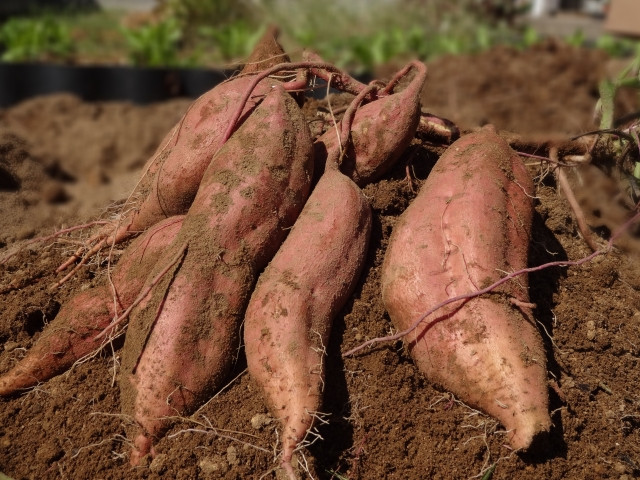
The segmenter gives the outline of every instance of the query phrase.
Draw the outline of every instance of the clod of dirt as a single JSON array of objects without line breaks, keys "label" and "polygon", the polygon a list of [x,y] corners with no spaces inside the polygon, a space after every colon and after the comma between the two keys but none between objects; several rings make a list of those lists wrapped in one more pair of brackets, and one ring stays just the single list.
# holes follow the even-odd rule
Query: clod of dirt
[{"label": "clod of dirt", "polygon": [[223,475],[227,472],[229,468],[229,464],[227,462],[222,456],[217,455],[212,457],[207,457],[201,460],[198,465],[199,468],[204,474],[213,476],[214,474]]},{"label": "clod of dirt", "polygon": [[151,462],[149,466],[149,470],[154,473],[160,475],[166,471],[167,467],[168,456],[165,454],[158,454]]},{"label": "clod of dirt", "polygon": [[70,198],[63,185],[59,182],[54,180],[50,180],[43,185],[42,190],[42,196],[45,202],[49,204],[54,204],[63,203],[69,200]]},{"label": "clod of dirt", "polygon": [[254,415],[251,419],[251,425],[254,429],[259,430],[272,423],[273,419],[270,415],[261,413]]}]

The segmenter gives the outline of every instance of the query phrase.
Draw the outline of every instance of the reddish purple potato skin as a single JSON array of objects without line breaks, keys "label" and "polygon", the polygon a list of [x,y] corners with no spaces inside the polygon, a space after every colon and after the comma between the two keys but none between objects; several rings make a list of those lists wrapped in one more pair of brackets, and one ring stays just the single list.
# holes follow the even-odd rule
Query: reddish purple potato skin
[{"label": "reddish purple potato skin", "polygon": [[[114,299],[112,290],[105,280],[103,285],[85,291],[77,295],[64,305],[56,317],[44,330],[35,344],[18,364],[0,377],[0,396],[7,396],[34,386],[66,371],[79,359],[101,348],[105,338],[94,338],[111,324],[114,317]],[[119,314],[131,305],[142,289],[148,274],[161,256],[163,251],[174,239],[182,224],[183,217],[173,217],[159,223],[132,242],[120,259],[112,274],[112,281],[117,293]]]},{"label": "reddish purple potato skin", "polygon": [[[533,183],[520,159],[490,126],[465,136],[449,147],[437,162],[418,195],[399,220],[393,231],[382,268],[382,287],[383,301],[395,326],[401,331],[407,329],[426,311],[449,298],[484,288],[508,273],[526,268],[533,210],[532,201]],[[499,287],[495,292],[443,308],[429,317],[404,340],[419,370],[430,380],[455,394],[460,400],[498,419],[508,431],[508,439],[513,449],[527,449],[538,434],[550,428],[545,353],[540,335],[528,308],[515,306],[529,302],[527,276],[523,275]]]},{"label": "reddish purple potato skin", "polygon": [[[131,196],[137,203],[136,208],[121,221],[117,231],[114,235],[117,243],[137,232],[143,231],[159,221],[174,215],[185,214],[193,201],[203,176],[212,158],[224,143],[224,135],[229,125],[229,117],[238,107],[238,103],[254,78],[250,76],[234,78],[217,86],[194,101],[178,124],[165,136],[154,155],[148,160],[144,170],[145,173]],[[265,79],[254,89],[254,95],[245,106],[241,120],[247,118],[259,102],[277,81]],[[104,230],[107,235],[111,235],[113,227],[109,226]]]},{"label": "reddish purple potato skin", "polygon": [[280,434],[282,449],[281,465],[290,478],[295,478],[292,463],[293,452],[303,440],[314,421],[313,413],[319,411],[321,406],[326,350],[333,320],[353,292],[365,260],[371,229],[371,211],[367,200],[355,183],[336,169],[329,169],[321,177],[284,244],[262,274],[252,295],[245,318],[244,330],[245,348],[249,373],[261,389],[274,416],[280,420],[283,429]]},{"label": "reddish purple potato skin", "polygon": [[[340,170],[355,181],[361,187],[381,177],[391,169],[413,140],[420,120],[420,98],[426,79],[426,65],[416,61],[418,71],[407,86],[403,90],[362,106],[356,111],[351,130],[351,138]],[[321,169],[325,158],[332,158],[334,152],[339,149],[339,143],[335,128],[331,128],[315,141],[314,145],[317,169]]]}]

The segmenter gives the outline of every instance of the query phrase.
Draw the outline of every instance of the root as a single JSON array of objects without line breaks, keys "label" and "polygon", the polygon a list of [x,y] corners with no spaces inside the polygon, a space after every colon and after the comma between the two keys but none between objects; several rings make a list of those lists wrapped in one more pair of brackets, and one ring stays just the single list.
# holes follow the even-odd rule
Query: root
[{"label": "root", "polygon": [[[75,275],[77,271],[81,269],[89,260],[103,248],[106,242],[105,238],[98,243],[85,255],[81,259],[74,267],[74,268],[61,279],[55,283],[50,287],[50,290],[54,290],[58,288]],[[69,265],[78,258],[74,255],[58,268],[57,272],[63,270]]]},{"label": "root", "polygon": [[313,418],[313,426],[306,431],[305,436],[295,449],[294,452],[297,452],[301,450],[309,447],[319,440],[325,440],[319,433],[316,426],[318,422],[321,424],[327,425],[329,421],[325,419],[330,416],[330,414],[317,411],[313,412],[309,411],[305,411],[305,413]]},{"label": "root", "polygon": [[[334,111],[329,93],[330,91],[330,82],[328,82],[326,89],[327,102],[330,116],[332,121],[333,127],[335,130],[336,136],[338,140],[338,144],[340,149],[340,158],[343,154],[343,146],[340,129],[338,127],[338,122],[335,116],[339,112]],[[339,113],[344,113],[348,107],[344,107],[344,110]]]},{"label": "root", "polygon": [[[271,76],[283,70],[296,70],[303,69],[308,70],[315,75],[327,81],[328,85],[350,93],[358,94],[368,87],[358,82],[347,74],[330,63],[324,62],[305,61],[294,63],[277,65],[261,72],[257,74],[245,93],[239,101],[238,106],[235,112],[230,118],[229,125],[223,137],[224,144],[231,136],[241,115],[245,105],[258,83],[266,78]],[[295,80],[295,88],[301,88]],[[288,85],[287,88],[292,88],[294,85]]]},{"label": "root", "polygon": [[0,264],[5,264],[10,259],[28,246],[35,243],[46,243],[56,239],[63,235],[79,230],[91,228],[97,225],[103,225],[111,223],[107,221],[94,221],[88,223],[62,229],[50,235],[29,240],[13,248],[12,251],[6,254],[0,260]]},{"label": "root", "polygon": [[121,444],[126,445],[132,446],[132,442],[131,442],[124,436],[120,434],[117,434],[112,437],[90,444],[82,446],[75,450],[75,451],[70,458],[75,458],[80,455],[81,451],[104,445],[102,444],[117,442]]},{"label": "root", "polygon": [[[599,248],[588,226],[583,212],[569,184],[565,171],[562,168],[558,167],[553,171],[558,184],[566,197],[573,213],[579,230],[585,241],[594,253]],[[557,150],[555,147],[550,150],[550,158],[553,160],[557,160]]]},{"label": "root", "polygon": [[[342,128],[338,138],[340,146],[340,153],[338,161],[338,166],[342,162],[345,152],[345,147],[350,138],[351,127],[357,110],[368,95],[377,95],[377,87],[371,85],[364,88],[352,101],[345,111],[341,121],[341,126]],[[329,159],[327,159],[327,164],[329,164]]]},{"label": "root", "polygon": [[414,183],[413,179],[415,176],[415,172],[413,168],[413,166],[408,163],[405,166],[405,179],[408,185],[408,188],[411,193],[415,195],[416,191],[414,187]]},{"label": "root", "polygon": [[95,339],[102,338],[123,322],[129,315],[131,311],[143,301],[155,286],[164,276],[168,271],[183,259],[189,245],[184,244],[179,251],[169,263],[169,264],[164,267],[163,270],[146,285],[131,305],[118,317],[113,320],[103,331],[96,335]]},{"label": "root", "polygon": [[[118,364],[113,346],[113,342],[126,332],[124,328],[117,329],[129,316],[132,310],[140,304],[167,273],[172,268],[182,260],[187,250],[187,245],[185,244],[174,257],[165,268],[145,285],[132,304],[119,315],[117,313],[118,306],[120,305],[115,292],[114,303],[114,318],[111,323],[95,336],[93,340],[98,340],[105,337],[101,345],[97,348],[75,361],[68,371],[70,371],[75,367],[88,361],[100,353],[108,344],[112,350],[112,357],[114,360],[112,380],[112,385],[115,385]],[[116,287],[112,284],[113,288]]]},{"label": "root", "polygon": [[462,443],[465,445],[475,440],[481,440],[484,445],[485,449],[483,464],[479,473],[469,478],[471,479],[480,478],[487,478],[488,472],[493,472],[498,464],[503,461],[508,459],[517,453],[504,444],[504,447],[509,448],[510,452],[506,455],[501,456],[495,460],[492,460],[492,455],[488,440],[489,436],[509,433],[505,431],[498,430],[499,423],[478,410],[475,409],[458,399],[451,393],[445,393],[433,401],[429,407],[430,409],[444,401],[448,403],[443,408],[446,410],[452,408],[454,404],[463,408],[466,412],[464,415],[465,421],[460,428],[470,431],[478,431],[478,434],[469,437]]},{"label": "root", "polygon": [[[293,451],[288,451],[287,456],[291,455],[291,458],[283,459],[280,463],[280,467],[287,475],[292,480],[298,478],[295,471],[296,465],[306,473],[307,477],[313,479],[306,457],[303,451],[319,440],[324,440],[317,430],[316,423],[329,424],[326,419],[330,414],[319,412],[311,412],[307,410],[305,413],[313,418],[312,427],[307,430],[303,439],[298,443]],[[281,454],[283,456],[287,450],[286,445]]]},{"label": "root", "polygon": [[410,63],[394,74],[392,78],[387,84],[380,92],[381,94],[388,95],[392,94],[395,87],[402,78],[407,75],[408,72],[414,67],[413,63]]},{"label": "root", "polygon": [[505,131],[497,132],[510,146],[514,150],[520,154],[524,154],[542,159],[548,161],[549,154],[552,148],[556,148],[558,152],[563,152],[563,157],[570,159],[576,155],[575,159],[584,162],[591,160],[591,146],[585,143],[585,141],[580,139],[564,140],[540,140],[536,138],[527,137],[516,133]]},{"label": "root", "polygon": [[258,440],[258,437],[252,434],[244,432],[217,428],[213,426],[208,417],[201,415],[203,421],[197,421],[192,418],[180,417],[172,417],[172,420],[178,420],[185,421],[198,426],[195,428],[188,428],[180,430],[167,436],[167,438],[174,438],[186,433],[198,433],[208,435],[213,435],[219,438],[229,440],[240,444],[246,447],[250,447],[259,451],[270,454],[270,450],[250,442],[243,440],[237,437],[243,436]]},{"label": "root", "polygon": [[218,390],[208,401],[198,408],[194,414],[196,414],[205,408],[208,404],[214,400],[221,394],[231,387],[237,380],[249,371],[245,368],[232,379],[225,385]]},{"label": "root", "polygon": [[306,456],[302,453],[299,453],[299,457],[301,457],[301,460],[297,458],[297,462],[300,467],[307,475],[309,479],[314,480],[315,480],[313,476],[310,471]]}]

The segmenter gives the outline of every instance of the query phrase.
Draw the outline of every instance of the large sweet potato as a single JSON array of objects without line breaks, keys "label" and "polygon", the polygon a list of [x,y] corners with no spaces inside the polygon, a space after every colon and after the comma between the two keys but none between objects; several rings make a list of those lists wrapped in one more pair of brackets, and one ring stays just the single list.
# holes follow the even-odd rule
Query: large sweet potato
[{"label": "large sweet potato", "polygon": [[[186,213],[194,198],[203,175],[213,155],[220,149],[228,123],[229,114],[237,108],[237,103],[252,78],[248,77],[237,77],[216,87],[199,98],[191,105],[181,122],[174,127],[161,143],[157,152],[151,158],[145,167],[145,173],[132,195],[134,206],[121,220],[117,231],[114,235],[116,243],[131,235],[145,230],[157,222],[169,216]],[[255,90],[255,95],[245,106],[244,115],[249,114],[262,99],[276,81],[265,79]]]},{"label": "large sweet potato", "polygon": [[79,293],[64,305],[56,317],[44,330],[33,347],[29,351],[12,369],[0,377],[0,396],[10,395],[19,391],[33,386],[67,370],[80,358],[100,348],[105,340],[96,336],[108,328],[116,313],[115,306],[117,301],[118,314],[129,307],[141,291],[149,273],[165,249],[174,239],[182,224],[183,217],[174,217],[161,222],[133,241],[127,248],[114,269],[112,276],[115,295],[105,279],[102,285]]},{"label": "large sweet potato", "polygon": [[371,212],[368,202],[355,183],[335,168],[330,168],[321,177],[284,244],[260,277],[247,308],[244,327],[245,348],[249,373],[262,390],[273,413],[283,423],[281,465],[291,478],[295,478],[292,463],[292,454],[312,426],[315,414],[320,409],[324,377],[324,358],[333,320],[352,292],[364,262],[371,228]]},{"label": "large sweet potato", "polygon": [[[382,288],[383,300],[393,322],[400,331],[409,328],[424,312],[449,298],[487,287],[509,272],[526,268],[532,217],[532,182],[521,160],[495,132],[490,126],[478,132],[464,136],[449,147],[436,164],[416,198],[403,214],[394,228],[382,269]],[[427,318],[411,333],[405,337],[405,342],[419,369],[432,381],[457,395],[462,401],[480,409],[496,418],[506,427],[511,445],[516,449],[527,448],[539,433],[548,430],[550,423],[546,374],[546,357],[538,330],[528,308],[528,286],[526,276],[521,276],[490,293],[470,300],[449,305]]]},{"label": "large sweet potato", "polygon": [[[214,87],[193,102],[181,120],[164,138],[143,169],[144,174],[131,195],[132,204],[119,221],[115,230],[113,225],[108,225],[96,235],[97,240],[108,236],[106,243],[118,243],[130,236],[145,230],[157,222],[167,217],[186,213],[194,198],[203,175],[212,158],[226,140],[226,135],[231,114],[237,110],[242,99],[254,76],[248,75],[290,60],[277,41],[277,29],[270,27],[256,45],[247,64],[240,74]],[[272,88],[279,80],[266,78],[256,86],[244,107],[235,128],[244,121]]]},{"label": "large sweet potato", "polygon": [[[415,70],[414,76],[406,87],[399,92],[384,97],[362,106],[356,111],[351,128],[351,142],[346,145],[346,153],[341,168],[343,172],[361,186],[379,178],[390,170],[409,145],[415,134],[420,120],[420,97],[426,80],[427,68],[423,63],[416,61],[408,65],[403,71]],[[314,142],[314,151],[317,164],[315,169],[322,171],[324,159],[333,157],[335,151],[340,149],[340,143],[335,129],[331,128]]]},{"label": "large sweet potato", "polygon": [[200,187],[179,234],[166,255],[170,257],[186,245],[187,249],[183,262],[158,285],[153,294],[134,311],[124,346],[121,386],[123,412],[134,416],[137,424],[131,461],[135,465],[143,455],[152,452],[153,440],[163,434],[169,423],[166,417],[186,414],[199,406],[211,392],[220,387],[236,357],[241,323],[251,290],[259,273],[274,255],[300,212],[309,193],[312,168],[312,143],[306,122],[297,104],[281,87],[275,87],[214,157],[203,177]]}]

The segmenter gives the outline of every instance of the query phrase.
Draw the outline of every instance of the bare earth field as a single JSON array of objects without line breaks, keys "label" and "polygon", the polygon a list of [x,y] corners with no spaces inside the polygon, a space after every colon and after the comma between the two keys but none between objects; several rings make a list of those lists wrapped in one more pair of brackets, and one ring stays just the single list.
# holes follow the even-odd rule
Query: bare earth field
[{"label": "bare earth field", "polygon": [[[324,409],[328,423],[319,426],[320,439],[306,452],[310,470],[317,479],[478,479],[495,463],[492,479],[628,479],[640,477],[640,256],[637,226],[622,238],[618,248],[580,267],[546,269],[530,277],[531,297],[547,349],[553,428],[546,439],[525,455],[509,450],[499,424],[425,381],[399,343],[381,344],[349,359],[340,355],[367,339],[386,334],[393,329],[380,298],[379,270],[396,218],[415,196],[406,178],[407,161],[418,183],[425,179],[442,149],[417,139],[389,176],[364,188],[374,210],[373,236],[366,266],[356,292],[336,320],[329,344]],[[22,395],[0,401],[0,472],[16,479],[159,479],[271,479],[278,424],[270,419],[262,398],[246,372],[242,351],[228,386],[189,419],[180,419],[157,445],[158,457],[142,467],[130,468],[125,428],[131,419],[121,416],[118,382],[119,345]],[[67,94],[33,99],[0,112],[0,257],[16,244],[109,214],[108,207],[125,198],[139,177],[142,165],[189,105],[188,99],[143,106],[120,103],[86,103]],[[533,140],[562,140],[595,128],[593,117],[598,81],[614,67],[602,53],[548,44],[523,52],[501,48],[473,57],[442,58],[430,64],[423,107],[469,130],[488,122]],[[54,270],[75,246],[67,240],[86,238],[88,231],[60,239],[26,245],[0,268],[0,372],[6,371],[25,353],[70,296],[104,281],[104,262],[92,264],[55,292],[48,287],[61,276]],[[531,161],[530,171],[537,181],[536,215],[529,264],[584,257],[591,252],[578,232],[572,213],[550,174],[541,179],[542,165]],[[624,180],[593,166],[568,173],[590,225],[603,241],[631,214]],[[621,95],[618,114],[638,110],[638,96]],[[323,102],[312,102],[304,109],[311,119]],[[377,73],[382,79],[395,69],[391,66]]]}]

